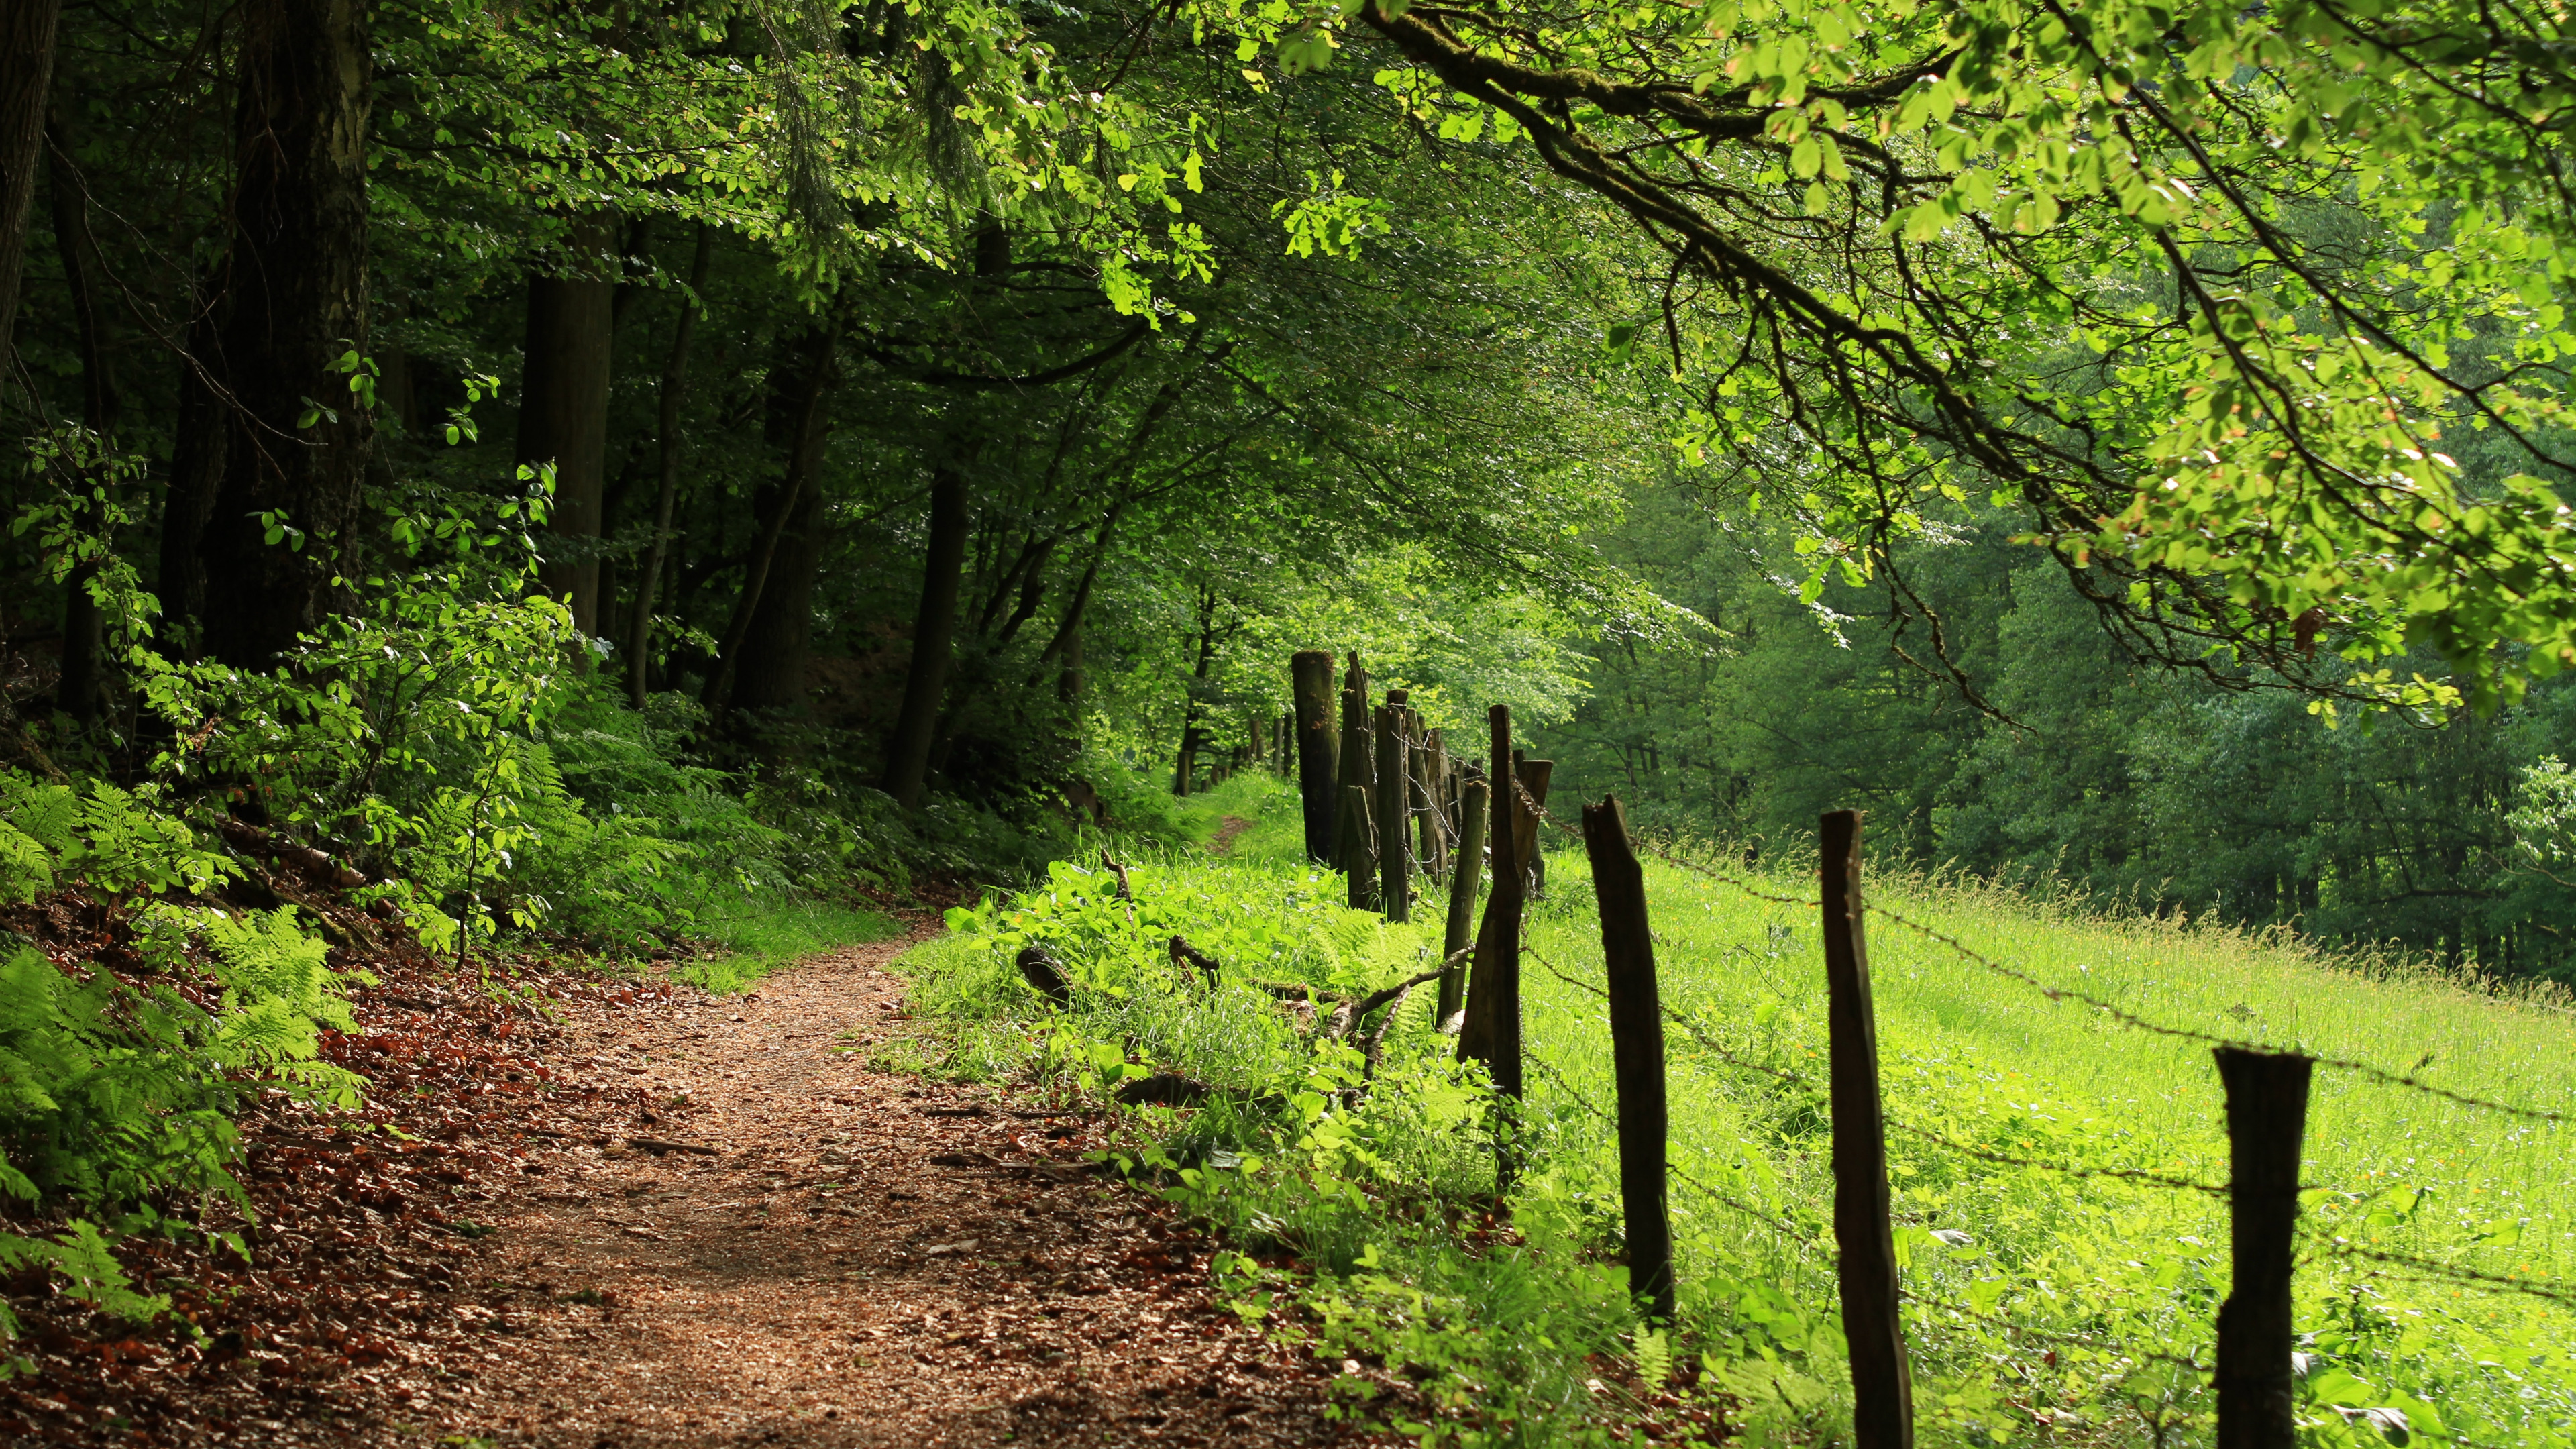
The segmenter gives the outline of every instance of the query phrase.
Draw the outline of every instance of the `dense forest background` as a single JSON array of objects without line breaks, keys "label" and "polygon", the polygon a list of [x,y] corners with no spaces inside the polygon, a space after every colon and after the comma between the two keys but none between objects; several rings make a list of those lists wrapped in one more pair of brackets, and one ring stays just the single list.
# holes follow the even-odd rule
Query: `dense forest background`
[{"label": "dense forest background", "polygon": [[[2025,515],[1957,493],[1848,576],[1815,567],[1816,507],[1761,507],[1761,448],[1714,453],[1662,249],[1599,194],[1531,162],[1510,109],[1439,109],[1380,72],[1111,8],[996,19],[979,11],[368,7],[281,1],[250,7],[64,6],[18,118],[25,210],[9,404],[34,466],[10,473],[2,683],[29,769],[93,774],[305,833],[464,927],[623,921],[603,891],[671,930],[692,860],[772,883],[1025,871],[1099,806],[1150,824],[1158,797],[1284,761],[1291,650],[1355,651],[1436,726],[1511,704],[1577,794],[1619,790],[1658,829],[1789,849],[1823,808],[1866,803],[1903,859],[2136,905],[2420,949],[2518,974],[2564,969],[2565,691],[2342,691],[2341,639],[2255,609],[2274,645],[2157,656],[2103,599],[2128,580],[2029,539]],[[2395,675],[2443,680],[2459,658],[2408,642]],[[2471,486],[2501,488],[2514,460],[2464,452]],[[1827,163],[1782,149],[1796,186]]]},{"label": "dense forest background", "polygon": [[1583,795],[1616,789],[1665,829],[1775,849],[1811,835],[1819,812],[1866,802],[1877,847],[1915,864],[2013,880],[2038,893],[2090,895],[2103,906],[2291,926],[2333,941],[2398,944],[2511,973],[2560,971],[2575,922],[2566,887],[2548,871],[2556,761],[2576,752],[2576,723],[2564,685],[2544,682],[2512,708],[2329,715],[2261,670],[2179,672],[2143,665],[2118,648],[2093,606],[1997,516],[1963,518],[1952,537],[1913,552],[1910,579],[1939,617],[1956,674],[1934,653],[1923,618],[1897,619],[1886,589],[1837,585],[1803,605],[1778,561],[1789,549],[1781,532],[1714,519],[1687,485],[1648,492],[1608,548],[1611,557],[1708,621],[1711,638],[1698,650],[1660,650],[1617,639],[1589,645],[1583,672],[1591,692],[1539,741]]}]

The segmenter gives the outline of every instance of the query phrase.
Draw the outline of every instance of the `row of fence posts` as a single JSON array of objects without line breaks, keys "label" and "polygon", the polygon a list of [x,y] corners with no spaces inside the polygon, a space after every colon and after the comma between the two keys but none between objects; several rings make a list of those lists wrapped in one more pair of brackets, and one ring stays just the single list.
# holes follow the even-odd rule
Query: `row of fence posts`
[{"label": "row of fence posts", "polygon": [[[1331,654],[1309,650],[1293,658],[1294,718],[1307,848],[1312,862],[1345,872],[1352,905],[1409,920],[1414,863],[1451,868],[1437,1021],[1458,1031],[1458,1057],[1484,1062],[1499,1095],[1524,1096],[1519,955],[1525,904],[1545,886],[1537,834],[1553,766],[1514,751],[1508,708],[1492,706],[1485,769],[1451,758],[1437,730],[1425,731],[1397,689],[1372,711],[1368,678],[1355,653],[1338,683]],[[1829,1089],[1839,1290],[1853,1382],[1856,1449],[1909,1449],[1913,1441],[1911,1378],[1902,1324],[1862,892],[1862,811],[1839,811],[1821,817],[1819,883],[1827,994]],[[2231,1292],[2218,1311],[2215,1375],[2219,1449],[2286,1449],[2296,1441],[2291,1273],[2311,1057],[2224,1046],[2215,1049],[2230,1142]],[[1612,1036],[1621,1183],[1631,1290],[1649,1320],[1669,1324],[1676,1310],[1667,1174],[1669,1128],[1664,1032],[1643,872],[1621,803],[1608,796],[1580,812],[1598,905]],[[1498,1148],[1498,1193],[1508,1189],[1518,1168],[1508,1132]],[[1488,855],[1493,886],[1475,922],[1480,866]],[[1418,817],[1423,843],[1417,856],[1409,838]]]}]

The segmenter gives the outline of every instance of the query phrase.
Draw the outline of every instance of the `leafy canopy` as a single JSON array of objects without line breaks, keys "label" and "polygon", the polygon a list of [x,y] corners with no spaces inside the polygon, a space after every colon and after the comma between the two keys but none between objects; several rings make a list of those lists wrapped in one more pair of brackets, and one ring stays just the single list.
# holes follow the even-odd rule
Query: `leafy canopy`
[{"label": "leafy canopy", "polygon": [[2254,662],[2334,696],[2429,701],[2455,697],[2452,684],[2312,666],[2322,638],[2360,664],[2430,645],[2483,705],[2576,662],[2576,578],[2560,494],[2569,474],[2565,359],[2576,343],[2557,297],[2575,224],[2559,132],[2575,90],[2554,11],[2460,3],[2309,0],[2259,8],[2137,0],[1735,0],[1619,7],[1531,0],[1261,6],[1211,0],[1195,11],[1200,26],[1274,44],[1287,69],[1314,69],[1345,45],[1369,50],[1378,82],[1442,135],[1511,145],[1614,205],[1663,250],[1668,270],[1658,302],[1611,340],[1655,339],[1677,385],[1677,435],[1754,503],[1791,509],[1807,532],[1811,597],[1827,575],[1890,577],[1889,546],[1976,492],[2004,502],[2141,652],[2220,673]]}]

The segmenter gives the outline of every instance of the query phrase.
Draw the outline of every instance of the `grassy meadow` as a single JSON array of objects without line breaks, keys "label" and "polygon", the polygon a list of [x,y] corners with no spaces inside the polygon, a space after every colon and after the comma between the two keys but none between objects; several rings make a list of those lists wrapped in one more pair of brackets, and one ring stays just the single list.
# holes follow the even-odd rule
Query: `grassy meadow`
[{"label": "grassy meadow", "polygon": [[[1524,972],[1529,1169],[1512,1191],[1507,1231],[1482,1231],[1495,1122],[1474,1070],[1457,1066],[1417,992],[1371,1068],[1240,978],[1355,990],[1409,975],[1438,948],[1436,908],[1394,927],[1341,906],[1341,880],[1301,864],[1293,795],[1248,779],[1190,804],[1195,823],[1250,819],[1221,858],[1183,849],[1137,866],[1134,922],[1097,874],[1059,863],[1048,886],[953,917],[956,933],[913,954],[918,1001],[948,1024],[946,1070],[1098,1091],[1152,1067],[1184,1071],[1231,1091],[1209,1108],[1137,1113],[1133,1153],[1247,1250],[1224,1267],[1242,1310],[1365,1361],[1410,1366],[1432,1410],[1375,1407],[1355,1380],[1352,1406],[1433,1443],[1608,1443],[1635,1424],[1680,1439],[1718,1418],[1757,1443],[1831,1443],[1847,1434],[1848,1396],[1833,1279],[1822,969],[1814,909],[1781,905],[1658,860],[1646,868],[1668,1032],[1680,1318],[1667,1334],[1643,1329],[1626,1308],[1597,919],[1580,848],[1549,840],[1549,898],[1532,910]],[[2227,1284],[2226,1207],[2203,1193],[2062,1169],[2132,1169],[2213,1185],[2227,1178],[2221,1095],[2206,1045],[2129,1029],[1873,917],[1870,939],[1918,1420],[1927,1443],[2208,1444],[2212,1321]],[[2310,1112],[2299,1289],[2304,1437],[2311,1443],[2576,1443],[2576,1315],[2553,1301],[2462,1280],[2458,1269],[2566,1293],[2576,1277],[2564,1128],[2320,1069]],[[2575,1017],[2550,993],[2500,996],[2401,962],[2332,959],[2279,937],[2087,911],[1964,882],[1871,880],[1869,898],[2012,967],[2166,1024],[2374,1063],[2461,1092],[2557,1111],[2576,1109]],[[1047,1012],[1010,969],[1010,953],[1034,939],[1066,956],[1081,989],[1072,1011]],[[1176,932],[1227,962],[1227,985],[1211,994],[1172,970],[1161,947]],[[1748,882],[1778,895],[1811,889],[1794,873]],[[2357,1250],[2420,1258],[2441,1273],[2354,1256]]]}]

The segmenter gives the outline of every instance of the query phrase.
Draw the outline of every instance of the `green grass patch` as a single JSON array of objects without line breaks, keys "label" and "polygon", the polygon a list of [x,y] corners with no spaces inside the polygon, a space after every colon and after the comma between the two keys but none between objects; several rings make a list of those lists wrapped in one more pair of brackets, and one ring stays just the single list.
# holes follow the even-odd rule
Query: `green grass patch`
[{"label": "green grass patch", "polygon": [[1203,792],[1175,800],[1174,814],[1188,838],[1203,847],[1217,847],[1229,819],[1249,822],[1248,827],[1222,840],[1221,852],[1233,858],[1291,860],[1303,852],[1303,835],[1295,784],[1270,774],[1257,771],[1232,777]]},{"label": "green grass patch", "polygon": [[[1255,848],[1217,858],[1183,847],[1138,860],[1132,914],[1101,873],[1059,862],[1044,886],[952,916],[953,934],[910,955],[915,1006],[944,1029],[943,1070],[1097,1096],[1148,1070],[1180,1071],[1218,1090],[1205,1108],[1132,1112],[1122,1152],[1235,1245],[1219,1276],[1236,1310],[1331,1355],[1404,1368],[1429,1407],[1350,1407],[1427,1444],[1606,1444],[1640,1421],[1680,1436],[1721,1400],[1748,1443],[1823,1444],[1848,1436],[1850,1403],[1834,1277],[1822,970],[1813,909],[1779,905],[1660,862],[1647,867],[1668,1030],[1680,1313],[1667,1332],[1638,1323],[1627,1302],[1597,921],[1580,852],[1551,852],[1551,898],[1533,909],[1523,991],[1531,1093],[1508,1130],[1417,992],[1387,1030],[1378,1062],[1318,1034],[1264,982],[1348,993],[1409,975],[1434,947],[1436,909],[1401,927],[1344,908],[1340,879],[1296,862],[1294,797],[1278,791],[1193,808],[1261,811]],[[2221,1094],[2205,1045],[2131,1030],[1875,918],[1870,926],[1908,1335],[1924,1442],[2174,1446],[2211,1441],[2213,1317],[2228,1280],[2226,1211],[2213,1197],[2058,1169],[2131,1169],[2216,1184],[2228,1177]],[[2320,1070],[2311,1111],[2298,1300],[2304,1445],[2576,1443],[2576,1313],[2460,1279],[2478,1273],[2565,1290],[2576,1270],[2564,1129]],[[2461,1092],[2576,1113],[2576,1021],[2558,995],[2505,993],[2398,961],[2327,957],[2284,937],[2086,913],[1956,881],[1877,880],[1871,897],[2023,972],[2176,1026],[2377,1063]],[[1019,979],[1011,957],[1034,940],[1061,957],[1077,991],[1070,1010],[1052,1009]],[[1499,1223],[1487,1217],[1495,1132],[1517,1131],[1530,1163]],[[1163,947],[1179,933],[1226,964],[1214,991],[1173,967]],[[2358,1253],[2400,1253],[2449,1270],[2418,1273]],[[1793,876],[1756,883],[1786,895],[1813,889]]]},{"label": "green grass patch", "polygon": [[808,956],[844,946],[887,939],[903,934],[904,923],[880,911],[831,902],[783,897],[744,902],[737,910],[701,913],[694,926],[698,934],[715,944],[721,954],[687,963],[673,973],[679,979],[720,994],[743,990],[772,970]]}]

